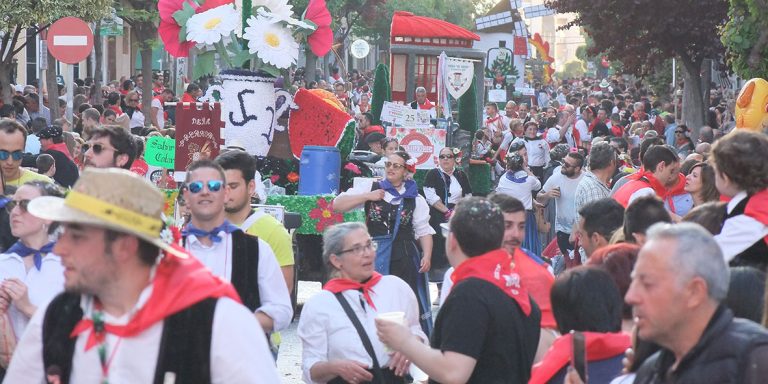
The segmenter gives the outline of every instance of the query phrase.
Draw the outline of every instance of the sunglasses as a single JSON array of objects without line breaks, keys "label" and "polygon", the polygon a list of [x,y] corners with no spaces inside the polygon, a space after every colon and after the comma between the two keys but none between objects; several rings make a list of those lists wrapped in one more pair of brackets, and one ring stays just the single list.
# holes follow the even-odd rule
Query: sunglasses
[{"label": "sunglasses", "polygon": [[223,181],[219,180],[211,180],[206,183],[199,181],[192,182],[187,185],[187,188],[191,193],[196,194],[202,191],[205,183],[207,187],[210,192],[216,192],[220,191],[223,185]]},{"label": "sunglasses", "polygon": [[405,168],[405,166],[404,164],[394,163],[388,161],[384,163],[386,169],[387,168],[401,169]]},{"label": "sunglasses", "polygon": [[19,161],[22,159],[23,155],[23,151],[19,150],[18,150],[11,152],[4,150],[0,150],[0,160],[4,161],[11,157],[13,161]]},{"label": "sunglasses", "polygon": [[26,199],[24,200],[17,200],[19,201],[12,200],[8,202],[5,206],[6,211],[10,214],[17,205],[23,212],[27,212],[27,208],[29,203],[30,203],[30,200]]},{"label": "sunglasses", "polygon": [[454,155],[450,155],[450,154],[448,155],[439,155],[439,159],[453,159],[454,157]]},{"label": "sunglasses", "polygon": [[93,144],[86,143],[81,146],[81,152],[84,153],[91,149],[93,150],[94,154],[98,155],[102,152],[107,149],[112,149],[110,150],[117,151],[114,148],[106,146],[107,145],[97,143]]}]

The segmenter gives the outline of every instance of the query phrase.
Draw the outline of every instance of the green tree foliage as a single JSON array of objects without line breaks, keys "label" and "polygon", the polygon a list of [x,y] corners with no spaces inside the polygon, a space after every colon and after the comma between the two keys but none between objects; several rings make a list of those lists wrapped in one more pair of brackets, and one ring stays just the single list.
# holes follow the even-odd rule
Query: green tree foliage
[{"label": "green tree foliage", "polygon": [[758,77],[763,78],[768,78],[768,60],[764,60],[768,55],[768,0],[730,0],[730,8],[728,14],[728,21],[722,30],[722,42],[726,48],[726,58],[729,65],[738,75],[746,79]]},{"label": "green tree foliage", "polygon": [[[28,41],[35,38],[38,34],[56,20],[66,16],[75,16],[87,21],[92,21],[102,18],[107,12],[112,2],[111,0],[14,0],[10,1],[0,1],[0,44],[0,51],[5,54],[0,56],[0,96],[5,103],[11,102],[12,92],[10,88],[10,74],[13,58],[25,48]],[[26,35],[26,40],[22,38]]]},{"label": "green tree foliage", "polygon": [[459,128],[469,132],[473,135],[477,129],[480,120],[477,114],[477,96],[476,79],[472,80],[470,88],[460,97],[458,101],[459,115],[458,119],[459,123]]},{"label": "green tree foliage", "polygon": [[556,74],[557,77],[563,79],[568,79],[581,77],[585,74],[585,70],[583,62],[574,60],[568,62],[564,65],[564,69]]},{"label": "green tree foliage", "polygon": [[[134,40],[138,46],[142,64],[141,73],[144,77],[142,95],[152,95],[152,52],[153,48],[158,42],[157,28],[159,23],[159,14],[156,1],[142,0],[120,0],[116,5],[117,14],[130,26],[133,34]],[[145,111],[151,111],[151,97],[142,97],[142,109]],[[145,119],[145,126],[151,125],[151,119]]]},{"label": "green tree foliage", "polygon": [[560,13],[577,13],[575,20],[561,28],[581,26],[594,42],[594,47],[588,47],[588,56],[602,51],[610,60],[620,60],[625,71],[641,75],[652,73],[654,69],[666,59],[678,57],[684,68],[685,78],[683,117],[684,122],[697,128],[704,124],[704,96],[707,90],[702,89],[701,80],[702,63],[708,58],[717,58],[725,52],[718,33],[727,20],[728,0],[682,0],[670,1],[648,0],[552,0],[547,3]]},{"label": "green tree foliage", "polygon": [[391,90],[389,81],[390,77],[389,69],[385,64],[379,63],[376,68],[374,76],[374,82],[372,91],[371,112],[373,116],[373,120],[372,124],[377,125],[381,124],[380,118],[384,101],[391,101]]}]

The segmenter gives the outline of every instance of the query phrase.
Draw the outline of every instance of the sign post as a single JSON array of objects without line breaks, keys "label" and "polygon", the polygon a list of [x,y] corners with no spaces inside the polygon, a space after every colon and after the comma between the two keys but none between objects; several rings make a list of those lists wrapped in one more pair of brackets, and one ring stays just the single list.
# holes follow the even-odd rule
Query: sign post
[{"label": "sign post", "polygon": [[[74,65],[86,59],[90,54],[93,49],[94,40],[92,31],[88,24],[76,17],[65,17],[53,23],[49,28],[47,35],[47,46],[53,56],[58,60],[64,63],[68,64],[66,82],[67,88],[67,118],[72,122],[73,108],[74,76]],[[51,107],[56,108],[58,107],[51,99]]]}]

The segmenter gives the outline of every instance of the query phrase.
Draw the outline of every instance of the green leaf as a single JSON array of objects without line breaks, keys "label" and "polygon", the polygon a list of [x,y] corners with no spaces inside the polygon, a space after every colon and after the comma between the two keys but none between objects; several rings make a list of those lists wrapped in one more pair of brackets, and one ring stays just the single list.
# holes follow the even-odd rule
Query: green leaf
[{"label": "green leaf", "polygon": [[187,37],[186,36],[187,34],[186,29],[186,25],[183,26],[182,25],[179,34],[179,42],[182,43],[186,42]]},{"label": "green leaf", "polygon": [[198,79],[206,75],[214,74],[215,70],[215,51],[207,51],[197,55],[195,65],[193,71],[193,78]]},{"label": "green leaf", "polygon": [[247,51],[243,51],[241,50],[231,57],[233,67],[238,68],[238,67],[242,67],[247,61],[251,59],[251,54]]},{"label": "green leaf", "polygon": [[280,75],[280,71],[276,68],[274,66],[263,64],[259,69],[270,74],[271,75],[275,77],[277,77]]},{"label": "green leaf", "polygon": [[181,10],[175,12],[173,15],[174,20],[184,29],[188,20],[195,14],[195,11],[189,3],[185,1]]}]

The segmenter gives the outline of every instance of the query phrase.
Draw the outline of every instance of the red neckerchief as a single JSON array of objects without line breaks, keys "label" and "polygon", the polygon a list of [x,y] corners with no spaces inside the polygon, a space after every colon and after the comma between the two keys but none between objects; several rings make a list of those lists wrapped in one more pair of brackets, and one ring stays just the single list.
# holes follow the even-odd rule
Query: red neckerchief
[{"label": "red neckerchief", "polygon": [[538,263],[519,248],[516,248],[513,260],[520,275],[523,284],[539,306],[541,313],[541,327],[557,329],[557,325],[553,315],[550,299],[551,288],[555,280],[553,275],[548,271],[547,267]]},{"label": "red neckerchief", "polygon": [[[105,324],[105,332],[122,337],[133,337],[148,329],[156,323],[205,299],[228,297],[240,303],[240,298],[232,285],[216,276],[198,260],[181,247],[174,245],[175,251],[187,253],[187,258],[181,258],[166,251],[156,268],[155,277],[151,283],[153,286],[151,295],[147,301],[126,325],[119,325]],[[69,336],[74,338],[85,332],[89,332],[85,347],[86,351],[100,343],[94,331],[94,325],[93,320],[84,318],[78,322]]]},{"label": "red neckerchief", "polygon": [[340,278],[336,278],[329,281],[323,286],[323,289],[335,293],[339,293],[350,289],[361,290],[366,301],[372,308],[376,309],[376,308],[370,296],[371,291],[375,293],[372,288],[381,280],[382,276],[380,273],[374,271],[372,277],[364,283],[357,282],[349,279]]},{"label": "red neckerchief", "polygon": [[[572,351],[572,334],[566,334],[556,339],[541,361],[533,366],[531,377],[528,384],[543,384],[548,382],[564,367],[570,362]],[[624,333],[608,333],[584,332],[585,337],[585,348],[588,362],[602,360],[621,355],[631,346],[631,340],[629,335]]]},{"label": "red neckerchief", "polygon": [[118,116],[123,115],[121,114],[125,114],[124,113],[120,107],[116,105],[112,105],[114,106],[109,106],[109,109],[113,110],[117,115]]},{"label": "red neckerchief", "polygon": [[497,114],[496,117],[493,118],[489,117],[486,119],[486,124],[490,124],[500,120],[500,115]]},{"label": "red neckerchief", "polygon": [[426,110],[430,110],[433,108],[435,108],[435,105],[431,103],[428,99],[425,99],[425,101],[423,104],[419,104],[417,101],[416,103],[418,107],[418,109]]},{"label": "red neckerchief", "polygon": [[636,180],[645,181],[654,191],[658,197],[663,198],[665,197],[667,193],[666,189],[659,180],[654,177],[652,172],[641,169],[641,170],[632,175],[628,176],[629,180]]},{"label": "red neckerchief", "polygon": [[469,278],[478,278],[488,282],[492,283],[517,302],[523,312],[526,316],[530,315],[532,309],[527,290],[520,283],[520,277],[513,266],[509,253],[501,248],[482,255],[469,258],[460,264],[455,270],[451,278],[455,287],[458,283]]},{"label": "red neckerchief", "polygon": [[197,101],[194,97],[189,94],[185,92],[182,96],[181,102],[185,102],[196,103]]},{"label": "red neckerchief", "polygon": [[69,160],[73,160],[73,159],[65,143],[61,142],[63,143],[56,143],[49,146],[46,150],[53,150],[58,151],[64,154]]},{"label": "red neckerchief", "polygon": [[589,124],[588,128],[588,132],[591,133],[596,125],[599,121],[599,119],[595,118],[594,118],[592,122]]},{"label": "red neckerchief", "polygon": [[750,197],[745,208],[744,214],[749,217],[751,217],[767,226],[768,224],[768,189],[765,189],[756,193]]}]

